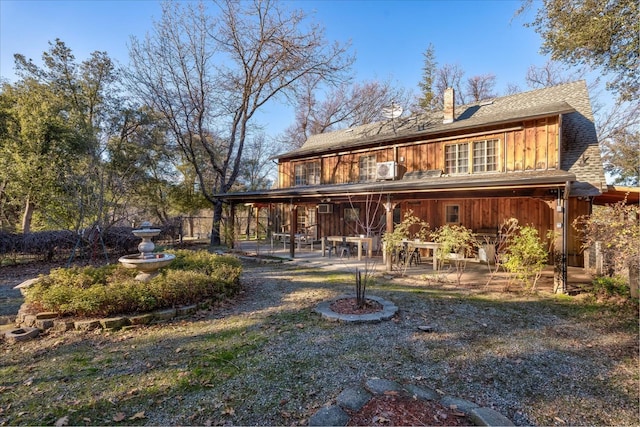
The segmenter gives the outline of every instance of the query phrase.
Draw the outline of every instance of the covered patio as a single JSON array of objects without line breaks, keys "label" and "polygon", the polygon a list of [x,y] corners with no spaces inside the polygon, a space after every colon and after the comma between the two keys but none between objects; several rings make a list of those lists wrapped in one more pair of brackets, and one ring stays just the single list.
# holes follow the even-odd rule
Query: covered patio
[{"label": "covered patio", "polygon": [[[392,272],[387,271],[383,258],[382,253],[374,253],[372,258],[364,257],[361,261],[355,256],[344,257],[336,256],[322,256],[322,251],[318,248],[311,249],[307,247],[296,252],[295,258],[290,258],[288,249],[283,249],[281,244],[271,249],[270,241],[241,240],[236,242],[234,253],[249,261],[287,263],[309,268],[320,268],[333,271],[355,273],[356,269],[373,271],[378,275],[391,276],[413,281],[423,281],[425,285],[432,281],[446,281],[455,287],[456,281],[455,268],[448,264],[441,267],[438,271],[434,271],[431,258],[423,259],[420,264],[408,266],[405,270],[395,267]],[[472,287],[482,289],[489,280],[493,266],[489,267],[486,262],[471,258],[467,260],[464,272],[461,277],[461,282]],[[579,267],[568,267],[567,293],[572,294],[578,293],[583,286],[591,284],[592,276],[587,269]],[[536,289],[552,293],[554,285],[554,266],[547,265],[544,270]],[[502,269],[494,275],[491,286],[502,288],[510,275]],[[519,290],[519,284],[513,284],[512,289]]]}]

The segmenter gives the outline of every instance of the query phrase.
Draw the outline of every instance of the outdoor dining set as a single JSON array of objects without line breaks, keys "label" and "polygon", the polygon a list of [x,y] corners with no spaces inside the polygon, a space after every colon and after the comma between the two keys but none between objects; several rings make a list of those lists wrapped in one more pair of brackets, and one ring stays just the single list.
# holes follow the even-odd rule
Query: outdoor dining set
[{"label": "outdoor dining set", "polygon": [[[354,236],[325,236],[318,239],[300,233],[293,236],[298,251],[307,246],[312,251],[320,245],[321,257],[330,257],[334,256],[342,258],[356,256],[360,262],[366,250],[366,258],[373,258],[374,250],[377,245],[377,238],[362,235]],[[390,252],[394,264],[413,266],[421,264],[423,256],[431,257],[434,271],[438,269],[438,262],[436,254],[439,244],[434,242],[415,240],[405,240]],[[271,246],[274,250],[277,242],[281,242],[285,250],[290,242],[290,233],[273,233],[271,237]],[[381,246],[383,259],[385,263],[387,253]]]}]

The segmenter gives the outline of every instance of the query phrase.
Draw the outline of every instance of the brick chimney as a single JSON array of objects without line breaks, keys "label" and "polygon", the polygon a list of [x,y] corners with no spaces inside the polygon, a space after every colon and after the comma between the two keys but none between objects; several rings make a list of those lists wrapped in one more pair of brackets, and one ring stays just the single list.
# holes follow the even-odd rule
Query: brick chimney
[{"label": "brick chimney", "polygon": [[455,112],[455,94],[453,88],[450,87],[445,90],[444,95],[443,104],[444,116],[443,123],[446,124],[454,122]]}]

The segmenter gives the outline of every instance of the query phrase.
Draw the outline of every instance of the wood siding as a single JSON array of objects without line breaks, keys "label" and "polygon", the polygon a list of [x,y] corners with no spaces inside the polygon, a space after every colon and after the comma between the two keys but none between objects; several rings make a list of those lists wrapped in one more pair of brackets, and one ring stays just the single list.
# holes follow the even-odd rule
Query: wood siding
[{"label": "wood siding", "polygon": [[[508,174],[512,172],[553,170],[559,168],[559,116],[507,124],[504,128],[480,133],[473,135],[401,143],[367,149],[344,150],[338,153],[292,160],[282,160],[279,165],[279,187],[286,188],[293,186],[295,165],[300,162],[320,161],[320,183],[326,185],[358,182],[360,175],[360,157],[374,154],[377,162],[394,161],[398,163],[398,180],[408,171],[445,170],[445,146],[487,140],[497,140],[497,172],[487,172]],[[395,200],[400,210],[400,219],[409,209],[417,216],[430,224],[432,231],[445,224],[445,206],[454,204],[460,207],[459,223],[477,232],[497,232],[499,226],[508,218],[517,218],[521,225],[533,225],[538,231],[540,237],[545,240],[550,229],[557,232],[556,199],[552,194],[540,193],[540,198],[514,194],[514,197],[462,198],[435,198],[433,193],[423,199],[414,196],[409,200]],[[364,204],[354,203],[353,206],[360,208],[360,223],[346,221],[344,213],[350,203],[334,203],[333,214],[317,214],[317,233],[319,237],[330,235],[358,235],[366,232],[361,226],[366,223]],[[590,213],[590,201],[570,198],[568,204],[569,222],[564,225],[567,229],[567,257],[569,265],[578,266],[582,263],[581,242],[571,224],[576,217]],[[378,206],[370,225],[384,224],[385,209]],[[318,202],[305,204],[307,209],[314,209]],[[459,197],[450,193],[449,197]]]},{"label": "wood siding", "polygon": [[375,155],[377,162],[394,161],[398,162],[399,180],[405,172],[439,169],[445,171],[444,154],[444,146],[493,139],[498,139],[498,172],[506,172],[557,169],[559,164],[558,147],[558,133],[559,123],[558,116],[536,120],[526,121],[520,124],[521,130],[516,129],[512,126],[503,131],[499,130],[477,136],[443,140],[428,140],[389,146],[382,148],[360,149],[349,152],[291,160],[283,160],[279,165],[279,188],[287,188],[294,185],[294,164],[318,159],[321,163],[321,184],[339,184],[359,181],[359,161],[362,156]]}]

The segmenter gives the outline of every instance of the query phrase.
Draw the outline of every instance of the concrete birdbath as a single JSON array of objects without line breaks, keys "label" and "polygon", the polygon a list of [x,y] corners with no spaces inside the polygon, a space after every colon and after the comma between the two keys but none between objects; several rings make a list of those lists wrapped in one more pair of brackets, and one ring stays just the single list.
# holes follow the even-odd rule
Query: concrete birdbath
[{"label": "concrete birdbath", "polygon": [[168,265],[175,259],[175,255],[162,253],[153,253],[155,246],[151,239],[160,233],[160,229],[151,228],[151,223],[144,221],[139,229],[133,230],[133,234],[137,237],[142,238],[142,242],[138,245],[139,254],[133,255],[126,255],[119,258],[119,261],[125,268],[136,269],[140,272],[135,279],[145,283],[158,274],[159,269]]}]

